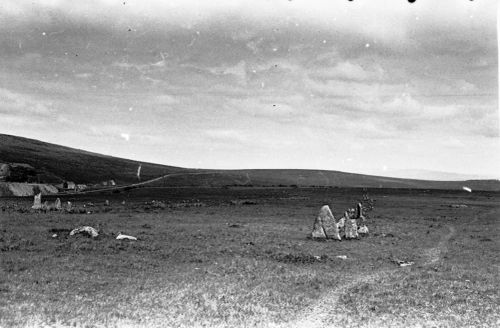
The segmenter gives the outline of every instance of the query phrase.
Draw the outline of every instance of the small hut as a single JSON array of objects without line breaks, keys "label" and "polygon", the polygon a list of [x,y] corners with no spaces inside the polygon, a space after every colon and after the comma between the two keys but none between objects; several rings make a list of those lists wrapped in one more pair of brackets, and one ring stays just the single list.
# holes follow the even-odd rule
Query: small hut
[{"label": "small hut", "polygon": [[63,184],[63,188],[66,189],[74,190],[76,188],[76,184],[74,182],[70,181],[64,181]]}]

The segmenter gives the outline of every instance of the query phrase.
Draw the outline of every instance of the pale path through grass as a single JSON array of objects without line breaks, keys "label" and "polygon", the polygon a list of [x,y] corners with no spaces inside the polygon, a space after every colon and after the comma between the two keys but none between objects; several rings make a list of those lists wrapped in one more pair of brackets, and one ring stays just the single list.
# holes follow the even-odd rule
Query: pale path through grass
[{"label": "pale path through grass", "polygon": [[[303,327],[334,327],[335,323],[346,316],[342,313],[342,308],[339,303],[341,296],[350,289],[362,284],[372,284],[387,280],[392,279],[394,273],[402,269],[397,267],[393,269],[386,269],[375,272],[371,274],[364,274],[354,277],[349,277],[349,283],[343,285],[329,292],[310,308],[305,309],[296,322],[286,324],[279,327],[294,327],[298,328]],[[447,227],[449,232],[441,238],[436,247],[426,250],[425,255],[428,259],[423,265],[430,265],[438,262],[447,251],[447,244],[452,237],[456,234],[456,229],[451,225]]]}]

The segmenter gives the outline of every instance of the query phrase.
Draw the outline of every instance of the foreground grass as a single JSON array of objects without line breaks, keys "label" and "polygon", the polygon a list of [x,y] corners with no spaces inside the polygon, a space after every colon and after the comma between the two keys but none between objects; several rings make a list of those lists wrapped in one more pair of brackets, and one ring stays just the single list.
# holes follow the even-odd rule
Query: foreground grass
[{"label": "foreground grass", "polygon": [[[23,214],[8,210],[0,215],[0,327],[60,326],[97,327],[103,326],[178,327],[241,327],[292,326],[309,322],[318,326],[388,326],[491,327],[499,324],[499,288],[498,196],[485,195],[466,198],[447,194],[372,194],[377,201],[373,220],[369,224],[371,235],[359,241],[317,242],[305,238],[321,204],[331,204],[336,216],[360,197],[359,190],[289,190],[274,191],[220,191],[197,195],[207,207],[168,207],[164,209],[151,209],[132,195],[126,206],[114,206],[112,212],[85,215],[43,214]],[[82,224],[98,227],[102,233],[97,239],[67,236],[67,231]],[[256,205],[227,206],[235,196],[251,198]],[[139,237],[138,242],[116,241],[113,235],[119,231]],[[455,232],[438,253],[433,252],[451,225]],[[415,261],[415,266],[400,268],[390,261],[394,258]],[[187,193],[167,198],[176,204],[191,194]],[[456,203],[467,203],[469,208],[453,209],[447,206]],[[53,229],[61,229],[57,238],[52,238]],[[348,255],[348,260],[340,260],[337,255]],[[317,313],[321,320],[312,320]],[[439,254],[434,261],[429,257]]]}]

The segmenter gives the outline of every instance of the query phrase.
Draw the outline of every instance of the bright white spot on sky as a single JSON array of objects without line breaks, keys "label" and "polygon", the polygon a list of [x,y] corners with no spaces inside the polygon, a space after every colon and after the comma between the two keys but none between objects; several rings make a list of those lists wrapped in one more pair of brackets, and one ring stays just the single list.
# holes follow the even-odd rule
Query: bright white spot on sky
[{"label": "bright white spot on sky", "polygon": [[120,136],[121,137],[127,141],[131,140],[130,139],[130,135],[126,133],[121,133]]},{"label": "bright white spot on sky", "polygon": [[370,44],[368,43],[366,43],[365,47],[368,48],[370,47]]},{"label": "bright white spot on sky", "polygon": [[128,110],[131,111],[133,110],[133,107],[129,107]]}]

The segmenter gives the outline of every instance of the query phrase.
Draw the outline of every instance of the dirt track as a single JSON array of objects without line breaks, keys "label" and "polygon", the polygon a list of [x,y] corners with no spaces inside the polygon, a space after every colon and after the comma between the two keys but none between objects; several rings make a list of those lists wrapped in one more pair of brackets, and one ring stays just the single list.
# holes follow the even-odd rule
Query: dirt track
[{"label": "dirt track", "polygon": [[114,186],[109,188],[105,188],[99,189],[67,193],[63,193],[63,195],[79,195],[92,193],[96,193],[110,191],[132,188],[136,188],[142,186],[143,186],[159,181],[175,176],[190,175],[200,175],[207,174],[207,172],[199,172],[195,173],[172,173],[148,180],[132,184],[119,186]]},{"label": "dirt track", "polygon": [[[351,278],[349,283],[342,285],[327,293],[317,303],[303,311],[298,320],[287,324],[282,327],[334,327],[335,322],[339,322],[342,317],[344,317],[341,305],[339,302],[341,297],[350,289],[362,284],[373,284],[379,281],[386,280],[394,274],[405,268],[395,267],[396,268],[380,270],[368,275],[361,275]],[[448,242],[456,233],[455,227],[451,225],[447,225],[448,233],[442,236],[438,243],[435,247],[430,248],[425,252],[424,256],[427,260],[422,264],[426,266],[434,264],[441,260],[448,249]]]}]

